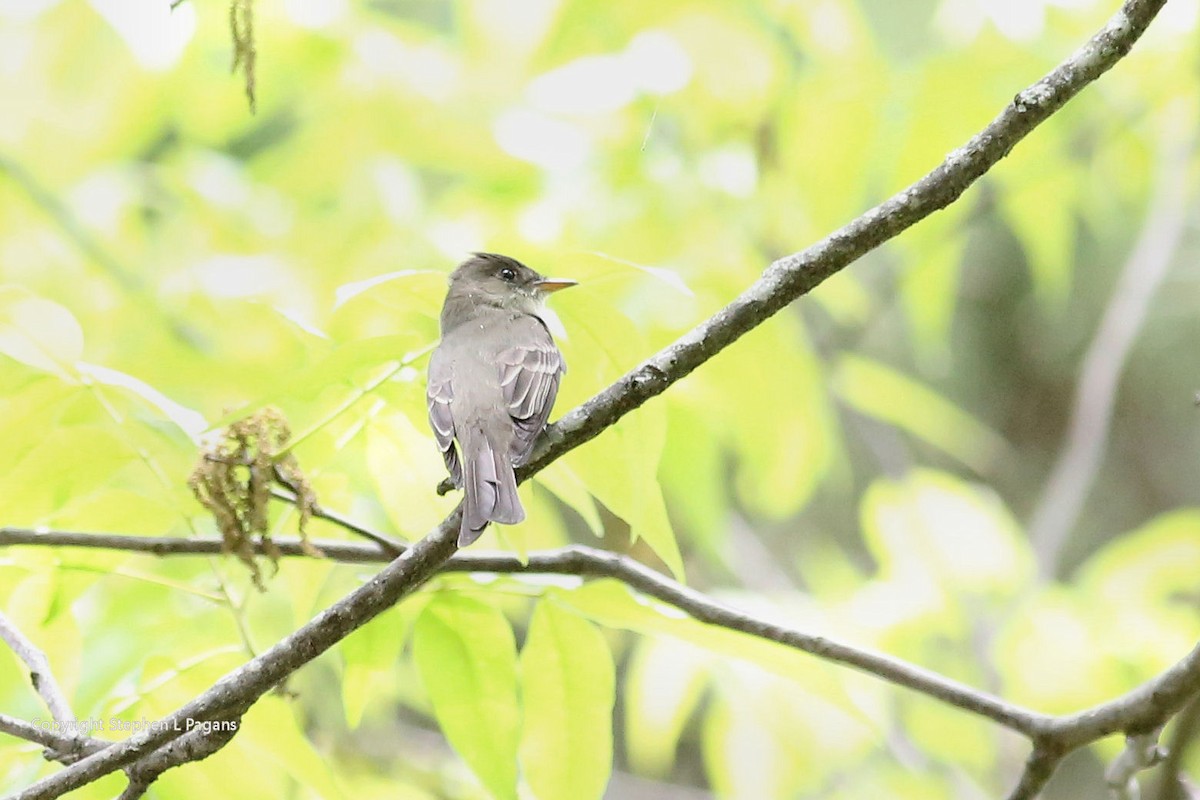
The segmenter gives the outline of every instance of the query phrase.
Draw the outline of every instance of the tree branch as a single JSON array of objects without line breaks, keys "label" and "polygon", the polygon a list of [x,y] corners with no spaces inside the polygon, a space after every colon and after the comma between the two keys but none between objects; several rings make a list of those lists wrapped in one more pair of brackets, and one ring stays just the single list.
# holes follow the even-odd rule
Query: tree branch
[{"label": "tree branch", "polygon": [[1159,800],[1186,800],[1191,796],[1186,788],[1183,764],[1185,755],[1192,741],[1200,730],[1200,697],[1193,697],[1176,719],[1165,757],[1161,765],[1157,791],[1155,797]]},{"label": "tree branch", "polygon": [[[1053,720],[891,656],[767,621],[714,600],[620,553],[575,544],[560,549],[527,552],[525,559],[502,552],[457,553],[442,565],[438,573],[550,574],[613,579],[680,610],[699,621],[784,645],[830,661],[845,664],[897,685],[904,686],[964,710],[975,713],[1021,733],[1032,736]],[[221,553],[220,538],[188,539],[20,530],[0,528],[0,546],[22,544],[84,547],[127,550],[165,555],[204,555]],[[331,541],[310,542],[329,558],[352,563],[390,561],[392,556],[368,545]],[[298,538],[272,540],[281,553],[291,557],[309,557]],[[256,544],[258,554],[267,554],[262,543]]]},{"label": "tree branch", "polygon": [[[1160,675],[1113,700],[1071,715],[1053,718],[1034,735],[1034,747],[1018,785],[1009,796],[1009,800],[1020,800],[1035,797],[1048,780],[1057,764],[1066,754],[1115,733],[1124,732],[1132,742],[1127,751],[1142,747],[1150,736],[1157,742],[1157,731],[1200,692],[1200,644],[1197,644],[1185,657]],[[1129,770],[1123,763],[1119,770],[1128,778],[1148,765],[1138,760]]]},{"label": "tree branch", "polygon": [[150,786],[160,775],[168,770],[189,762],[201,760],[215,753],[232,740],[240,726],[240,718],[217,720],[213,726],[198,726],[126,768],[130,782],[117,800],[134,800],[143,796]]},{"label": "tree branch", "polygon": [[[21,737],[47,745],[49,757],[67,763],[74,761],[82,753],[94,751],[92,743],[103,744],[79,732],[77,722],[66,696],[52,672],[45,654],[30,641],[4,614],[0,611],[0,638],[28,668],[31,682],[37,694],[41,697],[53,720],[53,731],[44,732],[55,740],[53,745],[47,743],[45,738]],[[14,735],[19,735],[10,724],[5,730]]]},{"label": "tree branch", "polygon": [[[806,250],[774,262],[761,277],[729,305],[550,427],[530,463],[520,470],[525,479],[571,449],[587,441],[701,365],[732,342],[860,256],[957,198],[1031,131],[1126,54],[1164,4],[1165,0],[1127,0],[1104,28],[1047,76],[1018,94],[987,127],[925,177]],[[435,529],[365,583],[267,651],[226,675],[208,690],[164,719],[167,724],[143,731],[34,784],[17,796],[29,800],[57,797],[129,763],[175,738],[171,725],[240,714],[277,683],[427,581],[454,555],[462,505]]]},{"label": "tree branch", "polygon": [[1031,800],[1039,794],[1051,777],[1066,753],[1044,743],[1037,741],[1027,760],[1023,771],[1017,784],[1008,796],[1007,800]]},{"label": "tree branch", "polygon": [[[1054,754],[1054,764],[1069,752],[1119,731],[1135,734],[1155,729],[1181,709],[1200,689],[1200,644],[1167,671],[1120,697],[1075,714],[1056,717],[1030,710],[879,652],[769,622],[716,601],[624,555],[581,545],[527,553],[525,560],[503,552],[478,551],[455,554],[440,567],[438,573],[554,574],[593,578],[611,578],[682,611],[698,621],[771,641],[831,661],[846,665],[991,720],[1034,739],[1037,758],[1029,762],[1040,770]],[[220,538],[189,539],[0,528],[0,546],[31,545],[117,549],[161,555],[210,555],[222,552]],[[351,564],[390,561],[391,555],[372,545],[326,540],[310,542],[329,558]],[[273,540],[281,553],[288,557],[310,557],[297,537]],[[257,543],[257,553],[266,555],[262,545]]]},{"label": "tree branch", "polygon": [[[117,550],[162,556],[181,555],[220,555],[225,552],[223,540],[219,537],[176,538],[120,534],[94,533],[8,527],[0,527],[0,546],[38,546]],[[404,544],[374,545],[336,540],[310,540],[311,544],[319,549],[327,559],[344,563],[385,563],[391,561],[406,549]],[[272,537],[272,542],[284,557],[312,557],[312,553],[304,551],[302,539],[294,537]],[[256,541],[251,544],[255,554],[264,556],[269,555],[263,543]]]},{"label": "tree branch", "polygon": [[1085,356],[1075,395],[1066,441],[1048,477],[1041,496],[1030,519],[1029,532],[1043,576],[1049,578],[1057,573],[1065,546],[1077,521],[1105,457],[1120,376],[1152,301],[1162,283],[1183,236],[1193,187],[1186,166],[1193,150],[1195,131],[1187,131],[1183,136],[1173,127],[1159,168],[1156,188],[1141,233],[1123,268],[1102,319]]},{"label": "tree branch", "polygon": [[[347,517],[324,508],[319,505],[311,507],[311,516],[331,522],[353,534],[374,542],[390,556],[386,561],[400,554],[405,548],[404,544],[386,535],[360,525]],[[284,491],[276,487],[272,487],[271,496],[277,499],[295,506],[297,502],[297,496],[295,492]],[[287,484],[287,479],[277,468],[276,473],[276,479]]]},{"label": "tree branch", "polygon": [[1162,761],[1165,756],[1165,749],[1159,745],[1161,726],[1152,731],[1126,736],[1126,747],[1110,764],[1105,773],[1105,779],[1114,800],[1138,800],[1141,796],[1140,786],[1137,780],[1137,773],[1149,769]]},{"label": "tree branch", "polygon": [[73,728],[75,721],[75,716],[65,695],[51,671],[44,653],[38,648],[0,611],[0,637],[16,655],[28,668],[32,685],[47,707],[56,723],[67,729]]},{"label": "tree branch", "polygon": [[49,726],[39,725],[0,713],[0,732],[41,745],[46,748],[45,754],[48,759],[57,760],[65,764],[74,763],[80,755],[97,752],[107,746],[108,742],[88,737],[73,738],[56,732]]},{"label": "tree branch", "polygon": [[949,205],[1036,127],[1129,52],[1166,0],[1127,0],[1101,31],[1041,80],[1018,93],[991,123],[961,147],[951,152],[942,163],[924,177],[805,250],[773,262],[759,279],[727,306],[548,428],[527,464],[517,473],[521,479],[531,476],[558,457],[585,442],[686,375],[740,337],[850,263],[936,211]]}]

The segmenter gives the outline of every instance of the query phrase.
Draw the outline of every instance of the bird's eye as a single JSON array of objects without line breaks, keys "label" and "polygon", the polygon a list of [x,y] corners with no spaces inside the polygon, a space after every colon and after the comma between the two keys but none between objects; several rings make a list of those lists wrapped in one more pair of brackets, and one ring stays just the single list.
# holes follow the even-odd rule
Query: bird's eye
[{"label": "bird's eye", "polygon": [[503,280],[511,282],[516,279],[516,272],[511,268],[505,267],[500,270],[498,274]]}]

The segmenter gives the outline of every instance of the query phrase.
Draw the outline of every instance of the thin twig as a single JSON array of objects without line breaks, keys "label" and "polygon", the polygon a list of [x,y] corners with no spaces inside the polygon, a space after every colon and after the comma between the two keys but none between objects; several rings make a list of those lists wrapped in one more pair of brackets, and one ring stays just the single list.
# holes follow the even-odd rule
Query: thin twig
[{"label": "thin twig", "polygon": [[1167,748],[1167,753],[1160,766],[1157,794],[1157,800],[1186,800],[1190,797],[1183,781],[1183,769],[1184,757],[1196,735],[1200,730],[1200,695],[1192,699],[1176,719]]},{"label": "thin twig", "polygon": [[[50,713],[52,733],[55,743],[51,745],[47,744],[47,757],[65,763],[72,763],[82,755],[99,751],[105,744],[82,733],[65,693],[54,676],[44,652],[34,644],[0,611],[0,638],[28,668],[32,685]],[[30,740],[46,744],[44,737]],[[5,730],[14,735],[18,735],[11,726]]]},{"label": "thin twig", "polygon": [[1017,784],[1008,796],[1007,800],[1031,800],[1039,794],[1051,777],[1065,754],[1052,747],[1048,747],[1043,743],[1037,743],[1027,759],[1024,769]]},{"label": "thin twig", "polygon": [[[344,516],[318,505],[312,508],[312,516],[335,524],[353,534],[367,539],[377,544],[379,548],[374,548],[377,552],[381,550],[385,560],[389,560],[399,555],[406,548],[405,544],[384,534],[367,528]],[[295,505],[296,497],[294,493],[276,488],[271,488],[271,496],[277,499]]]},{"label": "thin twig", "polygon": [[72,763],[85,754],[97,752],[107,746],[107,742],[89,737],[80,736],[75,738],[56,732],[54,726],[30,722],[0,713],[0,732],[44,746],[47,757],[65,764]]},{"label": "thin twig", "polygon": [[31,642],[4,614],[0,611],[0,637],[16,655],[28,668],[32,685],[45,704],[55,722],[64,730],[73,730],[76,723],[75,717],[66,696],[54,676],[44,653]]},{"label": "thin twig", "polygon": [[1137,779],[1137,773],[1151,768],[1161,762],[1165,756],[1165,751],[1159,744],[1162,725],[1150,732],[1127,735],[1125,747],[1111,763],[1105,772],[1105,779],[1114,800],[1138,800],[1141,796],[1140,786]]},{"label": "thin twig", "polygon": [[1115,733],[1140,734],[1156,728],[1181,710],[1188,701],[1200,691],[1200,644],[1197,644],[1189,653],[1157,677],[1133,689],[1122,696],[1089,709],[1057,719],[1043,734],[1052,738],[1056,744],[1068,749],[1074,749]]}]

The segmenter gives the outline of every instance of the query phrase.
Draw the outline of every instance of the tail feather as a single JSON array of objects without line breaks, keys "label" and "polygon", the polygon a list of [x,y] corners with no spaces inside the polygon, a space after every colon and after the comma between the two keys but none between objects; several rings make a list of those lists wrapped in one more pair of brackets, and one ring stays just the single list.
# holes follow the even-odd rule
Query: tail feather
[{"label": "tail feather", "polygon": [[481,535],[488,522],[515,524],[525,519],[525,513],[519,499],[513,468],[504,452],[499,452],[483,439],[474,447],[463,447],[464,485],[465,495],[463,516],[460,529],[459,546],[463,547],[472,543]]}]

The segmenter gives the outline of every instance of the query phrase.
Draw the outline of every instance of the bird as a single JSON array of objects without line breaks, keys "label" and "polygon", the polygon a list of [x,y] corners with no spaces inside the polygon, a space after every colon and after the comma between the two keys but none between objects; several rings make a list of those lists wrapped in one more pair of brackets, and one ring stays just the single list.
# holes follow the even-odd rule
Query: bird
[{"label": "bird", "polygon": [[514,470],[528,458],[549,417],[566,365],[547,324],[546,298],[552,293],[578,284],[575,280],[545,277],[512,257],[480,251],[458,265],[449,276],[449,287],[440,315],[440,340],[428,364],[427,403],[430,424],[453,485],[464,490],[463,512],[457,546],[464,547],[477,540],[489,522],[514,525],[526,517],[518,495]]}]

